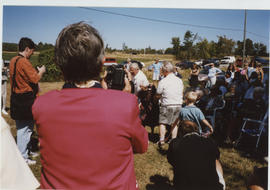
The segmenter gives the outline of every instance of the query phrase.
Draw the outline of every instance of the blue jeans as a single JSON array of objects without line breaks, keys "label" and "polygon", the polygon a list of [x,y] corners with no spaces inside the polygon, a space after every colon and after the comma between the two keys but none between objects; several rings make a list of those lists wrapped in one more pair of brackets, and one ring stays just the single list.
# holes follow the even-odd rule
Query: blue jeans
[{"label": "blue jeans", "polygon": [[34,121],[32,120],[16,120],[17,136],[17,142],[18,148],[22,155],[24,159],[27,159],[29,156],[28,157],[29,145],[34,126]]}]

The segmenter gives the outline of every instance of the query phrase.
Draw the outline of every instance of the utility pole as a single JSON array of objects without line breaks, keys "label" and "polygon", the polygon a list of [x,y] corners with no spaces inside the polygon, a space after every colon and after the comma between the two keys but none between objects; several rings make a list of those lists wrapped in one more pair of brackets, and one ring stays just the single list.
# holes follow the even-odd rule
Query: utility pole
[{"label": "utility pole", "polygon": [[243,37],[244,35],[243,40],[243,62],[245,58],[246,57],[245,52],[246,48],[245,50],[246,42],[246,17],[247,13],[246,12],[246,8],[245,10],[245,14],[244,27],[244,33]]}]

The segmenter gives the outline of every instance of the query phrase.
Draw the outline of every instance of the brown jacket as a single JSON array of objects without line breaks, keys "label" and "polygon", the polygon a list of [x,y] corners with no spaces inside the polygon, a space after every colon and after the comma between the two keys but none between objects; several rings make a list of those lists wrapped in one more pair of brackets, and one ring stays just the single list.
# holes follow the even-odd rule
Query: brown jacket
[{"label": "brown jacket", "polygon": [[39,82],[40,78],[40,77],[35,69],[32,65],[30,61],[26,58],[18,56],[14,56],[10,61],[10,83],[12,88],[12,82],[14,71],[14,67],[15,61],[16,61],[18,57],[19,59],[17,62],[16,67],[16,77],[15,79],[17,83],[17,87],[15,84],[15,89],[14,87],[16,93],[23,93],[31,91],[33,91],[29,84],[29,83],[33,83],[36,84]]}]

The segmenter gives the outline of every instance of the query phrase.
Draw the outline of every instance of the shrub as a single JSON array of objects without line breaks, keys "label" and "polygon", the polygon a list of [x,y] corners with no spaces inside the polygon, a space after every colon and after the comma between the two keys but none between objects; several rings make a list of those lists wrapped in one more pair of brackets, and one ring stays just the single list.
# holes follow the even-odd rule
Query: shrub
[{"label": "shrub", "polygon": [[38,59],[39,65],[45,65],[46,67],[46,72],[43,76],[41,81],[52,82],[61,81],[63,80],[62,75],[60,68],[56,65],[55,66],[54,59],[54,49],[49,49],[51,50],[47,50],[40,52]]}]

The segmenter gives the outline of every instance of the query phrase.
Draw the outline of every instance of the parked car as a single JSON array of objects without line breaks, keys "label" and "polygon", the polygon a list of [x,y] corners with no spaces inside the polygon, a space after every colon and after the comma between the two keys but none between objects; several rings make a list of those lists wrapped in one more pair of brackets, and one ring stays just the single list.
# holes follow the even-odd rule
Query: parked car
[{"label": "parked car", "polygon": [[118,65],[118,63],[117,63],[115,58],[110,57],[106,57],[103,65],[106,66]]},{"label": "parked car", "polygon": [[201,59],[194,62],[194,63],[200,66],[203,64],[203,59]]},{"label": "parked car", "polygon": [[180,68],[183,69],[187,69],[192,68],[195,63],[193,62],[188,61],[185,61],[177,63],[176,62],[175,66]]},{"label": "parked car", "polygon": [[209,58],[211,59],[207,59],[203,60],[202,66],[204,66],[211,63],[214,63],[215,67],[219,67],[220,63],[220,59],[214,58]]},{"label": "parked car", "polygon": [[260,57],[255,57],[255,59],[254,60],[261,63],[261,64],[265,65],[269,65],[269,60],[264,59]]},{"label": "parked car", "polygon": [[220,64],[227,64],[234,63],[236,61],[235,56],[225,56],[220,60]]}]

